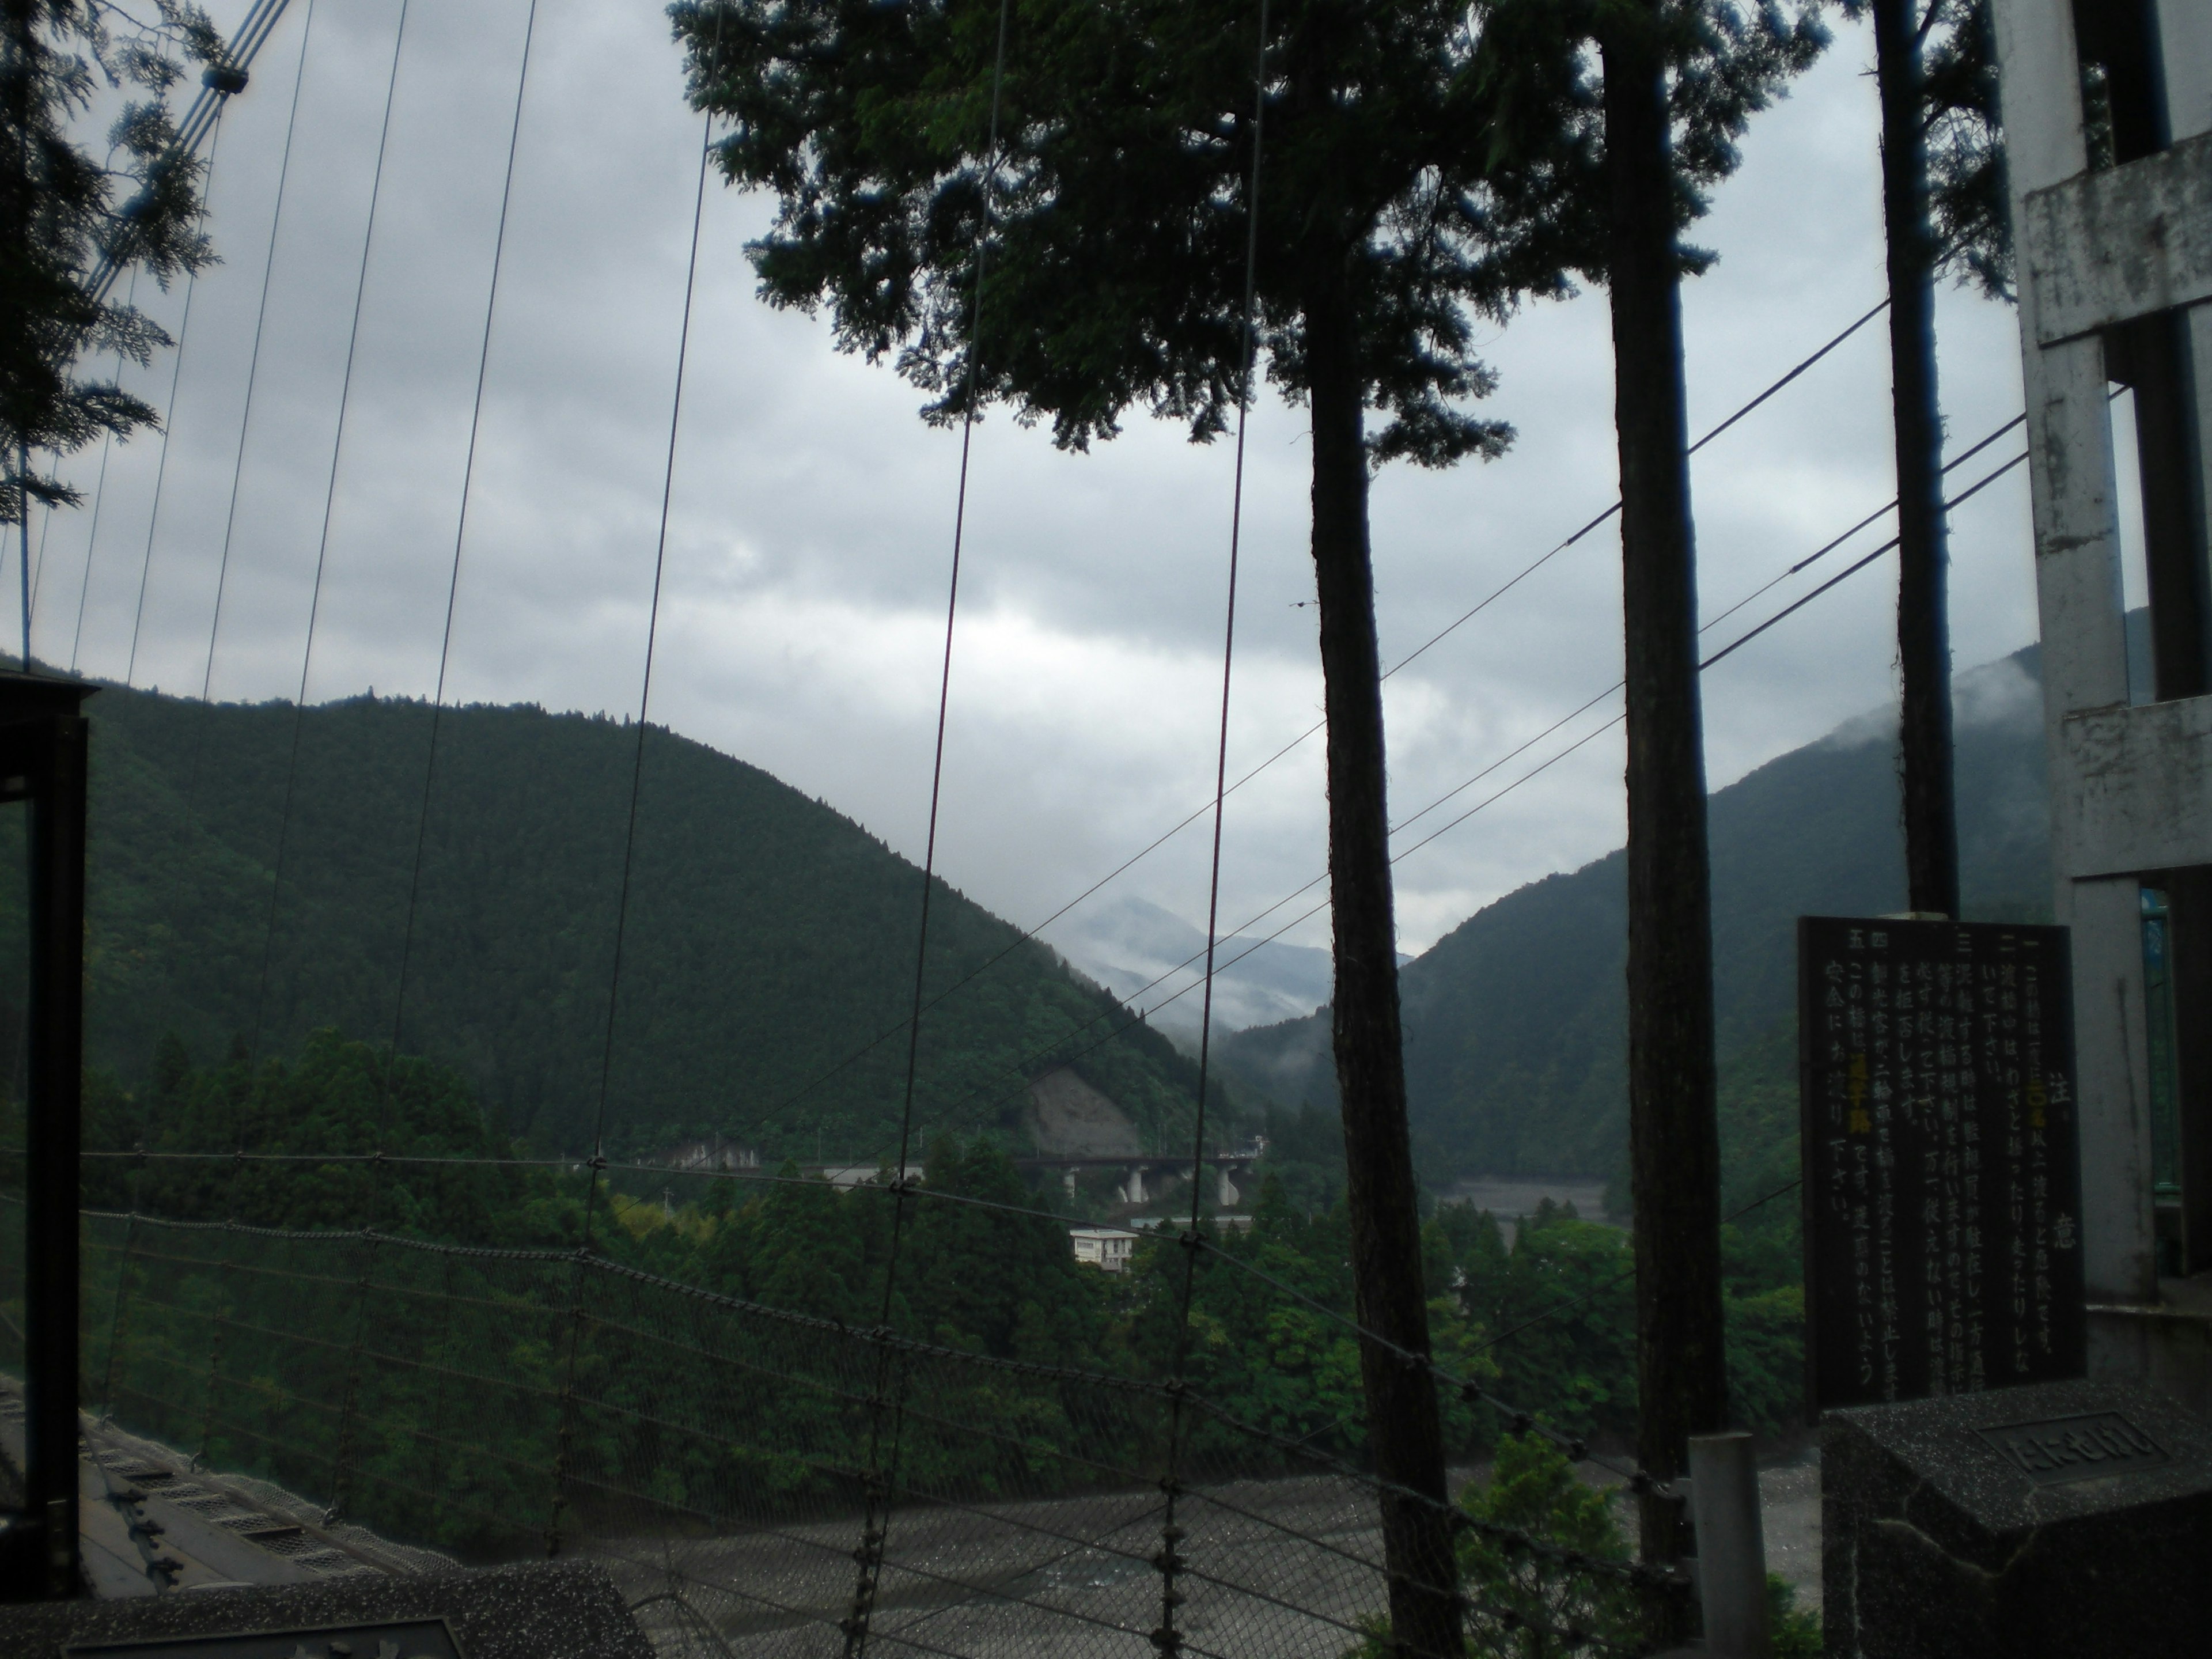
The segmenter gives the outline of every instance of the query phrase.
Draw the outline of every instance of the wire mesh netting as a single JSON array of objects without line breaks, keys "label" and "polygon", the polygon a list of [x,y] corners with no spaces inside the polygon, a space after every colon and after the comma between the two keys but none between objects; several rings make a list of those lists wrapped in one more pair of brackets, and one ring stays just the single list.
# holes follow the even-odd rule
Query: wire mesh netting
[{"label": "wire mesh netting", "polygon": [[[483,1563],[558,1553],[604,1563],[665,1651],[812,1656],[868,1646],[936,1654],[1328,1656],[1411,1650],[1381,1636],[1388,1601],[1376,1480],[1327,1436],[1246,1420],[1206,1393],[1204,1364],[1179,1377],[1136,1348],[1098,1370],[1030,1362],[719,1295],[586,1252],[483,1249],[364,1231],[301,1231],[88,1211],[84,1221],[83,1367],[86,1407],[217,1469],[271,1481],[383,1536]],[[1454,1512],[1488,1566],[1456,1587],[1477,1652],[1637,1651],[1665,1576],[1553,1547]]]}]

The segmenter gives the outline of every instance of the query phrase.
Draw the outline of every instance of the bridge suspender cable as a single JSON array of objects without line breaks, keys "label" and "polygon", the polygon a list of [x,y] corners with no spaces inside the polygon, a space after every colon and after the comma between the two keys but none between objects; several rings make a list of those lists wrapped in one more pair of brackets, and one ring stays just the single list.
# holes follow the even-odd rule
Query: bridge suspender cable
[{"label": "bridge suspender cable", "polygon": [[[74,676],[77,668],[91,574],[96,550],[98,532],[104,507],[106,487],[114,436],[112,429],[104,432],[78,599],[68,672]],[[29,672],[30,605],[27,589],[23,607],[24,670]],[[126,295],[126,308],[134,306],[138,270],[134,266]],[[118,347],[115,357],[115,379],[119,386],[125,353]],[[27,509],[23,519],[27,526]]]},{"label": "bridge suspender cable", "polygon": [[[1529,782],[1619,723],[1622,716],[1617,714],[1519,775],[1418,842],[1392,853],[1391,862],[1396,864]],[[1893,542],[1874,550],[1834,577],[1704,659],[1701,670],[1712,666],[1791,613],[1828,592],[1889,550]],[[1621,689],[1618,682],[1540,732],[1393,829],[1395,834],[1565,725]],[[1199,988],[1196,981],[1143,1009],[1066,1059],[1080,1058]],[[1052,1056],[1065,1045],[1110,1015],[1106,1010],[1084,1025],[996,1070],[1020,1074]],[[1216,970],[1225,970],[1327,908],[1327,898],[1248,945]],[[1241,941],[1270,915],[1326,881],[1325,872],[1249,917],[1229,936]],[[1947,509],[1964,502],[2019,465],[2026,458],[2024,453],[2002,464],[1947,501]],[[1126,1001],[1131,1004],[1200,961],[1203,953],[1194,953],[1133,992]],[[1003,1104],[1028,1087],[1025,1081],[990,1104]],[[1978,445],[1948,464],[1954,467],[1984,446]],[[950,1109],[957,1110],[984,1091],[980,1088]],[[1732,605],[1723,617],[1741,607]],[[1705,624],[1709,630],[1718,620]],[[1802,569],[1809,559],[1794,567]]]},{"label": "bridge suspender cable", "polygon": [[[547,1528],[548,1555],[558,1555],[569,1453],[574,1434],[574,1400],[582,1337],[584,1272],[595,1248],[595,1218],[605,1170],[605,1139],[611,1068],[634,866],[635,837],[679,428],[686,380],[706,180],[712,153],[713,113],[710,106],[702,117],[677,358],[671,399],[639,708],[627,812],[583,1231],[572,1287],[567,1355]],[[720,15],[718,11],[714,46],[708,58],[709,76],[719,68]]]},{"label": "bridge suspender cable", "polygon": [[[201,141],[215,131],[228,98],[244,89],[252,64],[285,11],[289,0],[257,0],[216,63],[210,64],[204,73],[202,88],[179,126],[176,137],[158,167],[195,155]],[[104,300],[119,270],[112,258],[104,256],[94,270],[90,287],[94,301]]]},{"label": "bridge suspender cable", "polygon": [[411,0],[400,0],[381,118],[373,178],[357,274],[323,506],[278,826],[250,1054],[258,1059],[266,1024],[266,1002],[272,962],[274,939],[288,852],[305,709],[337,486],[350,408],[350,392],[356,360],[367,279],[372,259],[388,150],[392,116]]},{"label": "bridge suspender cable", "polygon": [[[903,1237],[927,966],[951,670],[981,359],[984,295],[1000,159],[1000,129],[1011,0],[999,0],[981,214],[974,249],[974,291],[969,321],[966,385],[921,893],[914,976],[890,1233],[878,1321],[878,1333],[889,1333]],[[866,1648],[879,1583],[899,1448],[900,1409],[890,1395],[894,1358],[890,1346],[878,1343],[871,1413],[866,1491],[854,1591],[843,1632],[846,1659],[861,1659]]]},{"label": "bridge suspender cable", "polygon": [[259,289],[242,407],[211,614],[201,696],[202,702],[209,702],[236,521],[243,466],[255,399],[274,262],[288,198],[289,171],[314,21],[316,0],[307,0],[270,228]]},{"label": "bridge suspender cable", "polygon": [[441,641],[441,651],[410,877],[387,1073],[401,1051],[404,1009],[442,720],[460,574],[484,402],[490,344],[501,284],[521,119],[534,40],[538,0],[528,0],[504,171],[499,216],[487,291]]},{"label": "bridge suspender cable", "polygon": [[[528,0],[515,91],[491,270],[488,287],[444,621],[436,696],[418,817],[395,1000],[392,1041],[381,1068],[376,1145],[380,1156],[373,1162],[363,1224],[368,1249],[373,1249],[385,1161],[380,1154],[390,1140],[404,1000],[447,663],[449,659],[453,611],[482,412],[491,332],[501,269],[520,119],[531,58],[538,0]],[[368,1330],[368,1265],[366,1261],[360,1279],[342,1412],[337,1468],[333,1480],[332,1514],[341,1511],[349,1494],[363,1343]]]},{"label": "bridge suspender cable", "polygon": [[1254,64],[1252,151],[1245,191],[1248,229],[1240,325],[1241,354],[1222,654],[1221,688],[1216,749],[1197,1087],[1193,1121],[1188,1225],[1183,1236],[1182,1273],[1171,1374],[1166,1474],[1162,1483],[1165,1503],[1157,1564],[1161,1579],[1160,1623],[1150,1638],[1163,1659],[1176,1659],[1183,1644],[1176,1611],[1183,1599],[1176,1587],[1185,1562],[1179,1547],[1185,1534],[1178,1522],[1185,1431],[1184,1370],[1188,1363],[1199,1254],[1219,907],[1245,459],[1256,347],[1255,309],[1261,177],[1263,153],[1269,17],[1268,0],[1261,0]]},{"label": "bridge suspender cable", "polygon": [[[153,501],[149,513],[125,678],[126,687],[135,684],[135,666],[139,647],[154,547],[164,496],[167,464],[185,352],[188,349],[198,274],[197,266],[188,272],[167,401],[161,427]],[[217,105],[210,143],[208,168],[203,182],[198,219],[204,225],[219,156],[222,113],[228,100]]]},{"label": "bridge suspender cable", "polygon": [[[1211,802],[1202,804],[1018,936],[1013,942],[929,1001],[925,1007],[933,1007],[1042,932],[1206,815]],[[1387,680],[1549,562],[1606,522],[1620,509],[1617,501],[1510,577],[1384,672]],[[1729,429],[1835,350],[1887,305],[1886,299],[1832,337],[1716,425],[1690,447],[1692,454]],[[1234,793],[1322,730],[1323,723],[1315,723],[1229,784],[1225,793]],[[871,1049],[904,1029],[903,1023],[881,1032],[829,1071],[809,1081],[774,1109],[781,1112]],[[1893,501],[1880,511],[1886,514],[1896,505]]]}]

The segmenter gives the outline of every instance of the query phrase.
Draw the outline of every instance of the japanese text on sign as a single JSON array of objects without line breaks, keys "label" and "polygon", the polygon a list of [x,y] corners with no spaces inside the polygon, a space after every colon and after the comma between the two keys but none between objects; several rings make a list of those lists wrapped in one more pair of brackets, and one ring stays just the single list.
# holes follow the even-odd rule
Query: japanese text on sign
[{"label": "japanese text on sign", "polygon": [[2063,929],[1990,924],[1808,918],[1800,921],[1800,1024],[1809,1384],[1813,1409],[1919,1398],[2082,1375],[2084,1345],[2075,1121],[2067,938]]}]

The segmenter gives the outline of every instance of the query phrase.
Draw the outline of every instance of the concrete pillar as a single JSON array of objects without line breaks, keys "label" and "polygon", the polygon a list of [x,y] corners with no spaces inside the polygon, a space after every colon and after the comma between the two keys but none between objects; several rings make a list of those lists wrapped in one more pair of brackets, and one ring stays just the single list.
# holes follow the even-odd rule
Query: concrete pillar
[{"label": "concrete pillar", "polygon": [[[2065,738],[2068,715],[2128,702],[2128,685],[2113,447],[2103,341],[2094,333],[2047,346],[2039,339],[2036,283],[2026,245],[2021,246],[2020,312],[2045,710],[2046,754],[2054,801],[2071,786],[2073,765]],[[2136,884],[2131,878],[2076,881],[2079,863],[2063,829],[2069,815],[2054,811],[2054,919],[2071,928],[2083,1179],[2082,1237],[2090,1302],[2142,1304],[2156,1298],[2149,1177],[2150,1126],[2141,1100],[2142,967]],[[2085,172],[2079,66],[2070,0],[1999,0],[1995,12],[2014,223],[2026,223],[2026,196]]]}]

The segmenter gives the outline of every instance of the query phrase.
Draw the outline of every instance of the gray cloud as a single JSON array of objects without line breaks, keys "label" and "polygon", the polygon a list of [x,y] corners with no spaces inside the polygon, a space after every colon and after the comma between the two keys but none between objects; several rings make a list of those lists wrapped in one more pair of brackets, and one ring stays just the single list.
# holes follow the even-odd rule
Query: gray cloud
[{"label": "gray cloud", "polygon": [[[763,307],[741,251],[769,210],[710,183],[668,551],[652,716],[771,770],[919,854],[958,439],[924,428],[895,374],[835,354],[822,322]],[[448,696],[629,711],[638,699],[698,135],[659,10],[543,0],[458,602]],[[951,880],[1006,915],[1033,922],[1198,804],[1210,782],[1231,454],[1142,424],[1089,456],[1065,456],[1000,416],[977,432],[940,856]],[[524,0],[451,0],[411,14],[338,480],[309,696],[433,688]],[[395,0],[323,3],[308,65],[213,680],[219,696],[289,696],[300,661]],[[1759,118],[1700,239],[1723,257],[1685,296],[1692,422],[1702,430],[1879,297],[1881,275],[1874,105],[1864,40],[1850,30],[1791,99]],[[1491,343],[1520,443],[1503,462],[1439,476],[1394,469],[1374,491],[1381,632],[1394,660],[1609,501],[1614,490],[1608,331],[1602,294],[1529,311]],[[298,0],[224,127],[211,224],[227,262],[200,283],[175,416],[137,681],[196,690],[203,667],[261,265],[304,3]],[[1618,541],[1601,532],[1561,556],[1390,684],[1394,801],[1408,814],[1609,684],[1620,672]],[[1877,322],[1697,461],[1702,587],[1709,613],[1731,602],[1889,496],[1886,345]],[[1706,682],[1710,773],[1717,786],[1889,696],[1893,575],[1885,562],[1729,659]],[[1252,418],[1231,771],[1249,768],[1317,719],[1302,412],[1267,404]],[[1417,949],[1504,890],[1602,854],[1621,832],[1619,732],[1604,735],[1399,866],[1403,942]],[[1321,755],[1310,742],[1231,800],[1224,916],[1237,923],[1322,868]],[[2035,632],[2024,486],[2015,477],[1960,511],[1954,530],[1957,653],[1965,665],[2013,650]],[[128,652],[157,451],[146,439],[113,456],[84,613],[82,666],[119,676]],[[1963,444],[2018,410],[2017,345],[2009,312],[1948,293],[1940,311],[1946,408]],[[66,659],[85,563],[86,512],[52,526],[41,574],[39,649]],[[1131,874],[1126,890],[1188,920],[1204,915],[1204,836],[1191,831]],[[1462,798],[1469,805],[1607,717],[1603,708]],[[1815,571],[1734,619],[1749,624],[1819,576]]]}]

